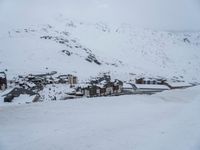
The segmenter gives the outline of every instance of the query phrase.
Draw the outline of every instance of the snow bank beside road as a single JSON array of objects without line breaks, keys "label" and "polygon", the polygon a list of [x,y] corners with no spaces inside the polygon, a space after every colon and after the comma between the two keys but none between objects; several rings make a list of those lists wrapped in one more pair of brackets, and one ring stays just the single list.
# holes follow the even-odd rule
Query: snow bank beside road
[{"label": "snow bank beside road", "polygon": [[179,89],[167,91],[161,92],[163,93],[158,93],[154,95],[153,96],[157,97],[165,101],[172,102],[190,102],[195,99],[200,97],[200,88],[199,86],[195,86],[197,87],[188,88],[184,90],[183,89]]}]

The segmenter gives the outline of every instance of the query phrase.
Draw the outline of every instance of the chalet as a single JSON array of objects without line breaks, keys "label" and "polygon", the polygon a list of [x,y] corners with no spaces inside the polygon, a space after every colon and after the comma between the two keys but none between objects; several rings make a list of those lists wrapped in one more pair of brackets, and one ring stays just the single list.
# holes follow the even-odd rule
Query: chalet
[{"label": "chalet", "polygon": [[101,87],[100,90],[100,95],[102,96],[106,96],[106,88],[102,86],[99,87]]},{"label": "chalet", "polygon": [[123,93],[122,92],[123,86],[123,82],[119,80],[116,79],[114,82],[113,90],[115,94]]},{"label": "chalet", "polygon": [[7,87],[7,81],[6,74],[4,72],[0,72],[0,90],[5,90]]},{"label": "chalet", "polygon": [[180,89],[187,88],[192,86],[192,84],[185,82],[174,82],[166,81],[165,84],[167,86],[171,89]]},{"label": "chalet", "polygon": [[114,89],[114,83],[113,82],[109,82],[105,84],[104,83],[103,88],[105,88],[105,93],[103,94],[108,95],[112,95],[114,92],[113,87]]},{"label": "chalet", "polygon": [[87,97],[94,97],[101,96],[101,88],[99,86],[95,85],[89,85],[81,89],[81,91],[83,94],[84,95]]}]

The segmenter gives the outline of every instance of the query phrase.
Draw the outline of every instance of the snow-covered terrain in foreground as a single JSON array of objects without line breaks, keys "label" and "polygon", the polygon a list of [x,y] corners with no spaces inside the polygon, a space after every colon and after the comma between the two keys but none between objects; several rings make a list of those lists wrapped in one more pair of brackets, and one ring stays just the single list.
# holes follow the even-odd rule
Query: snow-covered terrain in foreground
[{"label": "snow-covered terrain in foreground", "polygon": [[189,89],[168,91],[151,96],[139,95],[99,98],[83,99],[68,101],[59,101],[42,103],[14,105],[5,105],[0,107],[0,150],[49,150],[95,150],[169,150],[200,150],[200,121],[199,117],[200,113],[200,87],[194,87]]},{"label": "snow-covered terrain in foreground", "polygon": [[[200,34],[199,30],[200,25],[199,4],[197,0],[170,0],[166,1],[154,0],[83,0],[59,0],[55,1],[51,0],[36,0],[32,1],[22,0],[0,0],[0,71],[5,71],[9,80],[19,75],[35,74],[53,71],[63,74],[75,74],[81,80],[86,80],[91,76],[97,76],[98,73],[107,72],[111,72],[112,77],[117,76],[117,78],[123,80],[134,79],[133,74],[151,77],[161,76],[169,79],[176,77],[182,80],[192,82],[200,82],[199,78],[200,74]],[[95,61],[88,62],[87,58],[92,56]],[[102,64],[95,63],[96,60]]]}]

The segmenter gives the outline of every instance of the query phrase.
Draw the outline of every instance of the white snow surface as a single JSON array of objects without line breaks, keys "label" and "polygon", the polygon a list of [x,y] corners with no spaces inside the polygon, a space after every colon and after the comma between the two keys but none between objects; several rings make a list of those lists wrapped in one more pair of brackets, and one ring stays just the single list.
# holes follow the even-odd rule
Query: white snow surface
[{"label": "white snow surface", "polygon": [[149,84],[135,84],[135,86],[139,89],[158,89],[169,90],[170,88],[168,86],[164,85],[155,85],[151,84],[153,85]]},{"label": "white snow surface", "polygon": [[[41,25],[36,23],[35,25],[26,25],[15,28],[0,29],[0,57],[0,65],[1,71],[7,70],[8,79],[12,78],[13,76],[34,73],[33,74],[51,71],[57,71],[60,73],[68,74],[69,73],[77,75],[80,80],[88,79],[91,76],[95,76],[101,72],[110,72],[113,78],[124,80],[134,79],[135,77],[129,74],[143,75],[155,77],[160,76],[168,78],[177,77],[183,77],[180,79],[191,82],[198,82],[200,74],[200,32],[183,32],[178,33],[172,32],[166,32],[136,28],[128,24],[115,25],[113,24],[106,24],[102,22],[95,23],[85,22],[68,19],[62,16],[59,16],[50,24]],[[89,55],[89,53],[95,56],[95,57],[102,65],[98,65],[85,60]],[[63,39],[69,42],[63,44],[55,39]],[[42,36],[51,36],[53,39],[41,39]],[[69,56],[61,51],[66,50],[72,54]]]},{"label": "white snow surface", "polygon": [[[0,71],[7,71],[8,79],[12,79],[12,77],[18,75],[42,73],[50,71],[57,71],[60,73],[69,73],[77,75],[80,80],[89,78],[89,76],[95,76],[100,72],[110,72],[112,76],[126,81],[135,78],[129,74],[143,75],[155,77],[160,76],[168,78],[177,77],[183,77],[182,80],[192,82],[198,82],[200,74],[200,34],[199,30],[200,25],[199,4],[198,0],[170,0],[166,1],[160,0],[86,0],[59,0],[55,1],[51,0],[0,0]],[[89,51],[102,65],[98,66],[97,64],[88,62],[84,59],[88,56]],[[60,39],[69,40],[68,45],[59,43],[59,40],[55,41],[56,38]],[[42,36],[53,36],[52,40],[39,38]],[[60,51],[67,50],[71,55],[70,57]],[[88,49],[87,53],[84,49]]]},{"label": "white snow surface", "polygon": [[199,118],[200,112],[200,87],[194,87],[183,90],[178,90],[166,91],[152,96],[138,95],[114,97],[105,97],[86,99],[82,99],[66,101],[56,101],[30,104],[12,105],[8,105],[0,106],[0,149],[3,150],[58,150],[64,150],[68,149],[73,150],[95,150],[99,149],[104,150],[120,150],[124,149],[129,150],[171,150],[175,149],[180,150],[200,150],[200,122]]},{"label": "white snow surface", "polygon": [[171,87],[188,87],[192,85],[186,82],[171,82],[173,81],[169,82],[171,81],[167,82]]}]

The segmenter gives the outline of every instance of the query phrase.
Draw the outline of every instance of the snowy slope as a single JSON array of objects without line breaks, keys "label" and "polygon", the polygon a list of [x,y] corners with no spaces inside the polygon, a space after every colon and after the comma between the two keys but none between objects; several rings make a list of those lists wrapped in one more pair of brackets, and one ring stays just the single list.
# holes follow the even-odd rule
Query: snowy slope
[{"label": "snowy slope", "polygon": [[[95,76],[100,72],[110,72],[116,77],[126,80],[133,78],[132,74],[151,76],[159,76],[171,78],[174,76],[191,81],[198,81],[200,73],[200,50],[200,34],[199,30],[200,24],[200,15],[199,2],[195,0],[170,0],[166,1],[154,0],[144,1],[146,0],[91,0],[60,0],[56,1],[50,0],[17,0],[0,0],[0,71],[8,70],[7,74],[9,78],[20,74],[37,73],[52,71],[57,71],[61,73],[69,73],[76,74],[80,79],[84,79],[90,76]],[[85,60],[89,58],[92,63]],[[43,36],[50,37],[45,39]]]},{"label": "snowy slope", "polygon": [[96,98],[75,100],[62,102],[62,101],[49,102],[45,103],[38,103],[26,105],[8,105],[0,107],[0,149],[5,150],[14,150],[18,149],[23,150],[53,150],[58,149],[63,150],[67,149],[74,150],[92,150],[96,149],[107,150],[120,150],[124,149],[129,150],[171,150],[175,149],[182,150],[199,150],[200,146],[199,140],[200,138],[200,122],[199,118],[200,110],[200,97],[199,93],[200,87],[188,88],[190,89],[168,91],[151,96],[137,95],[129,96]]},{"label": "snowy slope", "polygon": [[[10,77],[20,74],[25,74],[38,72],[56,71],[63,73],[72,73],[77,75],[81,80],[96,75],[100,72],[110,72],[114,75],[122,79],[133,78],[129,74],[135,74],[139,75],[144,74],[148,76],[160,76],[172,78],[174,76],[179,77],[183,76],[184,80],[195,81],[199,81],[200,69],[200,33],[196,32],[187,33],[167,32],[163,32],[146,29],[135,28],[128,24],[116,25],[111,25],[100,22],[98,23],[94,23],[82,22],[66,19],[62,16],[58,16],[52,24],[40,25],[31,25],[24,27],[9,30],[0,36],[0,64],[1,70],[7,69]],[[92,62],[87,61],[86,59],[92,57]]]},{"label": "snowy slope", "polygon": [[[5,70],[9,80],[18,75],[37,74],[56,71],[60,74],[74,74],[78,76],[79,81],[84,80],[103,72],[109,72],[113,78],[117,78],[126,81],[133,79],[137,76],[172,78],[192,82],[200,82],[200,31],[200,12],[198,0],[170,0],[164,1],[156,0],[57,0],[0,0],[0,72]],[[150,96],[144,95],[138,95],[114,97],[102,97],[87,99],[83,98],[67,101],[48,101],[56,96],[59,100],[71,89],[66,85],[49,85],[39,94],[46,100],[42,103],[34,103],[26,104],[34,98],[24,95],[15,99],[14,103],[8,104],[3,103],[3,97],[0,97],[0,150],[28,150],[52,150],[58,149],[83,150],[97,149],[108,150],[161,150],[171,150],[175,149],[186,150],[199,150],[200,128],[199,114],[200,98],[199,92],[200,87],[195,87],[182,90],[171,90]],[[0,96],[11,91],[10,86],[6,91],[0,92]]]}]

